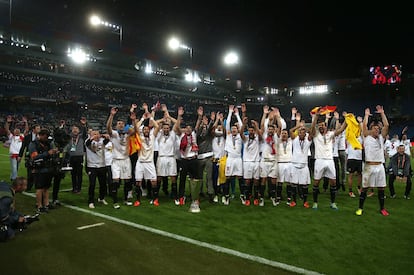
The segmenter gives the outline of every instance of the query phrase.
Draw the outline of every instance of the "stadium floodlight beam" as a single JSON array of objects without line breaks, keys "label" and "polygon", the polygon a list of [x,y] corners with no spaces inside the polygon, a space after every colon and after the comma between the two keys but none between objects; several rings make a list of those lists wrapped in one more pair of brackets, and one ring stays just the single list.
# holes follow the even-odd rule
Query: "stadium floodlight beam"
[{"label": "stadium floodlight beam", "polygon": [[102,19],[99,16],[95,15],[91,15],[89,19],[90,24],[95,27],[102,26],[103,26],[106,28],[112,30],[110,31],[119,35],[119,39],[120,49],[122,48],[123,32],[123,30],[122,25],[119,25],[108,22]]}]

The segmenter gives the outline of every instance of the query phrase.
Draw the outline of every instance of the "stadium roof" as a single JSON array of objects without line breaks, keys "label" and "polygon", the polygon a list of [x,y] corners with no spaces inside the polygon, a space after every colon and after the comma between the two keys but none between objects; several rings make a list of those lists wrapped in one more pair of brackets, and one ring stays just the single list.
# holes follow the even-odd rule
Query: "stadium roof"
[{"label": "stadium roof", "polygon": [[[192,61],[195,65],[215,72],[224,70],[220,62],[221,55],[227,48],[234,48],[240,52],[241,64],[234,73],[239,74],[242,78],[260,82],[274,83],[307,81],[359,77],[368,73],[369,65],[403,64],[403,71],[412,71],[412,60],[409,53],[412,47],[409,41],[413,35],[409,17],[400,11],[404,9],[404,4],[375,6],[375,2],[365,4],[367,9],[348,1],[343,3],[312,1],[279,2],[269,1],[211,1],[205,2],[183,1],[95,1],[91,0],[79,1],[13,1],[11,17],[12,25],[28,27],[46,33],[54,31],[78,41],[86,38],[94,40],[95,44],[108,45],[114,49],[118,46],[118,37],[112,33],[92,29],[88,24],[88,16],[94,13],[123,26],[123,42],[124,50],[132,51],[140,55],[164,61],[185,60],[186,56],[172,56],[165,47],[167,38],[172,34],[178,35],[194,47],[194,57]],[[7,26],[10,20],[6,1],[0,1],[0,24]]]}]

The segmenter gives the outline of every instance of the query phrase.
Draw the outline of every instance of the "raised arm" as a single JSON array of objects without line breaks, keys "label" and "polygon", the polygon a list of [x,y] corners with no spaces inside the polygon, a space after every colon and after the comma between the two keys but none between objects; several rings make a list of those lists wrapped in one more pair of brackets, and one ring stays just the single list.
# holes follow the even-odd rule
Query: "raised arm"
[{"label": "raised arm", "polygon": [[[291,139],[293,139],[297,136],[295,136],[295,131],[301,127],[302,125],[303,127],[303,123],[299,122],[301,121],[301,117],[300,113],[295,112],[295,117],[294,117],[296,122],[295,126],[290,128],[289,131],[289,132]],[[292,117],[293,119],[293,114]]]},{"label": "raised arm", "polygon": [[334,112],[334,118],[336,119],[336,123],[335,132],[334,131],[335,136],[337,136],[343,132],[346,128],[347,127],[347,123],[344,121],[341,126],[339,122],[339,114],[338,112]]},{"label": "raised arm", "polygon": [[239,128],[239,133],[243,141],[244,141],[248,138],[244,135],[244,132],[247,126],[248,120],[248,119],[249,118],[245,117],[244,116],[242,126],[243,127]]},{"label": "raised arm", "polygon": [[237,107],[234,108],[234,113],[236,117],[239,127],[238,126],[239,130],[240,130],[242,126],[242,122],[243,123],[240,117],[239,112]]},{"label": "raised arm", "polygon": [[383,127],[381,133],[384,138],[385,138],[389,131],[389,123],[384,111],[383,106],[377,105],[376,107],[377,113],[380,113],[383,125]]},{"label": "raised arm", "polygon": [[5,128],[7,136],[8,139],[10,135],[11,134],[10,129],[10,125],[12,122],[12,118],[11,116],[7,116],[7,118],[5,124]]},{"label": "raised arm", "polygon": [[25,124],[25,129],[23,134],[26,135],[29,133],[29,129],[28,122],[26,117],[23,117],[22,120]]},{"label": "raised arm", "polygon": [[368,136],[369,134],[368,125],[368,121],[370,114],[371,116],[370,110],[371,109],[367,108],[366,107],[365,112],[362,128],[362,132],[364,137]]},{"label": "raised arm", "polygon": [[225,128],[227,133],[229,133],[231,128],[231,118],[233,113],[234,107],[234,105],[229,105],[228,116],[227,116]]},{"label": "raised arm", "polygon": [[267,129],[268,123],[266,123],[266,120],[269,113],[269,108],[266,104],[264,107],[263,105],[263,114],[262,116],[260,126],[262,136],[263,134],[263,133],[267,132]]},{"label": "raised arm", "polygon": [[251,120],[251,122],[254,128],[255,132],[259,139],[260,142],[262,139],[261,131],[260,131],[258,122],[254,120]]},{"label": "raised arm", "polygon": [[178,110],[177,115],[178,113],[177,118],[177,120],[175,124],[174,125],[174,132],[178,135],[180,136],[181,134],[180,124],[181,124],[183,113],[184,115],[184,111],[183,107],[179,107]]},{"label": "raised arm", "polygon": [[153,122],[153,128],[154,126],[153,134],[156,138],[158,134],[160,128],[159,125],[156,120],[154,120],[154,119],[151,115],[150,120],[152,120]]},{"label": "raised arm", "polygon": [[316,134],[316,124],[318,120],[319,116],[319,110],[314,116],[313,114],[312,121],[310,130],[310,134],[313,138]]},{"label": "raised arm", "polygon": [[203,115],[204,114],[203,107],[201,106],[199,106],[197,110],[197,119],[195,127],[195,131],[198,132],[200,126],[202,121]]},{"label": "raised arm", "polygon": [[115,115],[117,112],[117,108],[113,107],[114,108],[111,108],[110,114],[107,121],[106,125],[107,127],[107,131],[110,136],[112,136],[112,131],[113,131],[112,127],[113,119]]}]

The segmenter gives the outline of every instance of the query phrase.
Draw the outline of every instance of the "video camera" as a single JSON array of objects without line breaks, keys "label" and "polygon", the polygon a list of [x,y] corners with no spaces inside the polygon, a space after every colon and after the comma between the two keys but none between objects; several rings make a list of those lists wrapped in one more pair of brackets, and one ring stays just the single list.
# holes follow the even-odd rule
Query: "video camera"
[{"label": "video camera", "polygon": [[27,229],[27,225],[28,225],[36,221],[39,221],[39,213],[37,213],[33,215],[25,215],[24,218],[25,218],[24,222],[20,222],[18,225],[17,229],[21,232],[26,229]]}]

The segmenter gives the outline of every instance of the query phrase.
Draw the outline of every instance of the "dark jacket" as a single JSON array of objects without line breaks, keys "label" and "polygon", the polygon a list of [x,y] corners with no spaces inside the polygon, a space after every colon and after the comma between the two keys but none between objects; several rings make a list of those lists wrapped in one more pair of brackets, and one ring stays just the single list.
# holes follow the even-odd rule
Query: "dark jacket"
[{"label": "dark jacket", "polygon": [[398,153],[391,157],[389,165],[390,169],[389,171],[396,176],[401,176],[401,175],[398,174],[399,169],[403,174],[402,176],[405,177],[410,177],[410,162],[411,164],[410,156],[407,154],[400,154]]}]

